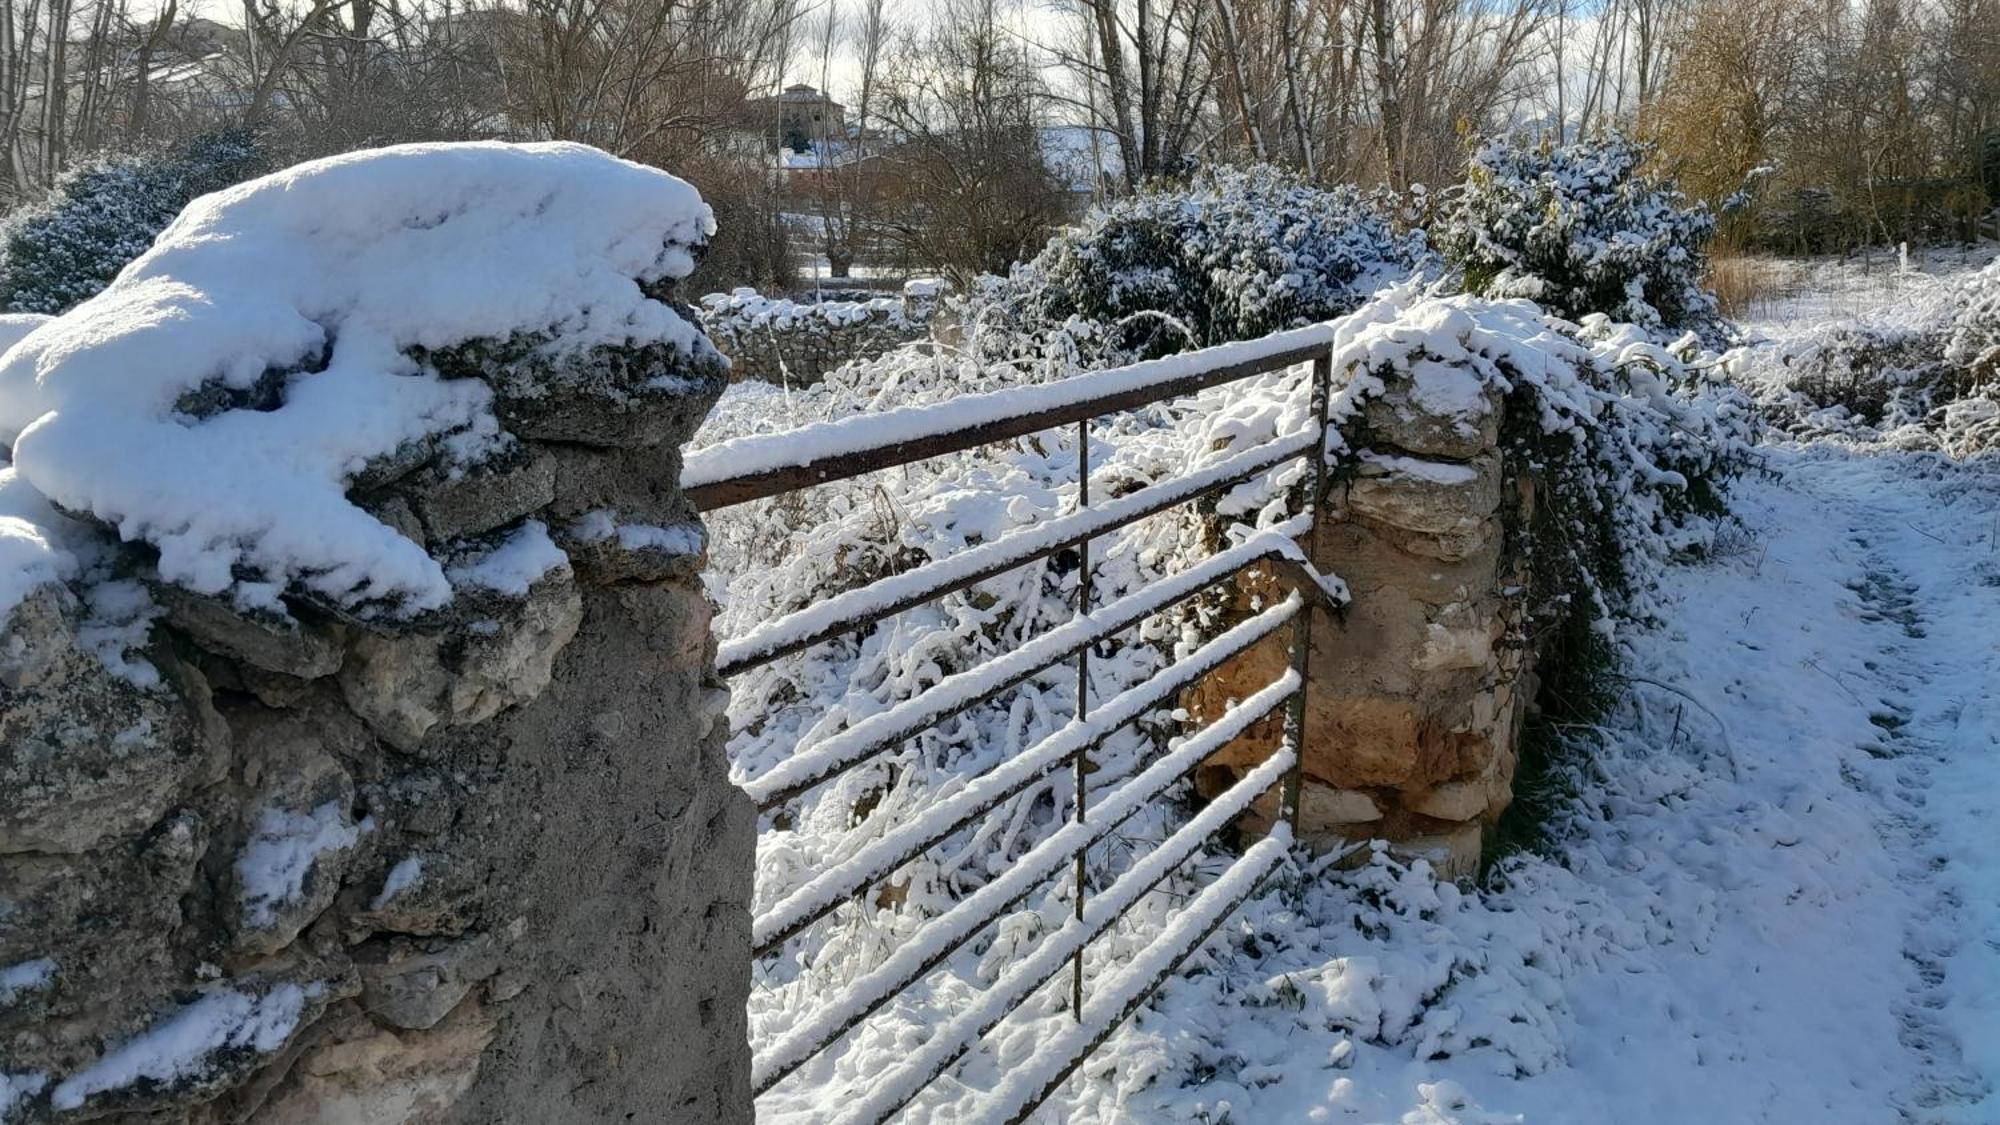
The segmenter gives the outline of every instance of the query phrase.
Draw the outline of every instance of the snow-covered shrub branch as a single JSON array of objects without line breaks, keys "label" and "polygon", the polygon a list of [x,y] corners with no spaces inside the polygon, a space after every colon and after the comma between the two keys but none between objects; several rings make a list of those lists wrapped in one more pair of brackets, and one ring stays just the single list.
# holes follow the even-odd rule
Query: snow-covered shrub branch
[{"label": "snow-covered shrub branch", "polygon": [[1386,210],[1350,187],[1323,188],[1271,166],[1205,168],[1185,184],[1161,185],[1096,208],[1076,226],[1062,232],[1006,281],[1006,295],[1033,323],[1058,324],[1076,318],[1115,328],[1110,341],[1118,358],[1141,358],[1256,336],[1346,314],[1381,286],[1425,265],[1428,255],[1422,233],[1398,234]]},{"label": "snow-covered shrub branch", "polygon": [[57,181],[48,198],[11,215],[0,232],[0,307],[10,312],[61,313],[104,289],[123,267],[143,253],[189,201],[260,173],[268,165],[253,133],[246,130],[227,130],[197,138],[175,155],[114,156],[73,170]]},{"label": "snow-covered shrub branch", "polygon": [[1479,149],[1434,241],[1463,276],[1466,291],[1490,297],[1532,299],[1553,314],[1575,320],[1595,312],[1669,336],[1692,330],[1716,344],[1724,332],[1714,297],[1702,287],[1705,250],[1716,224],[1707,208],[1688,201],[1676,187],[1640,171],[1649,149],[1617,136],[1560,146],[1523,138],[1498,138]]}]

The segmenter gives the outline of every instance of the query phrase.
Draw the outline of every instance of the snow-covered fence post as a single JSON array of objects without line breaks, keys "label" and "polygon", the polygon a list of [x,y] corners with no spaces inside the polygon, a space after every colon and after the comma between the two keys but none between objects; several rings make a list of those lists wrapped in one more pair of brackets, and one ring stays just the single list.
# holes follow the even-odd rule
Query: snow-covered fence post
[{"label": "snow-covered fence post", "polygon": [[[1533,651],[1523,642],[1527,578],[1506,531],[1527,521],[1533,489],[1503,461],[1503,394],[1482,372],[1491,366],[1466,355],[1452,363],[1411,344],[1437,325],[1413,319],[1353,330],[1358,338],[1336,347],[1335,384],[1346,387],[1332,445],[1344,459],[1316,510],[1314,533],[1302,542],[1318,572],[1341,577],[1353,598],[1342,615],[1314,615],[1301,739],[1303,780],[1296,813],[1300,836],[1323,843],[1385,838],[1456,878],[1476,873],[1484,835],[1511,802],[1521,716],[1532,690]],[[1190,693],[1190,709],[1205,718],[1287,660],[1282,646],[1269,642]],[[1207,763],[1202,788],[1215,792],[1271,753],[1278,733],[1273,728],[1239,740]]]},{"label": "snow-covered fence post", "polygon": [[698,580],[706,534],[680,488],[680,451],[725,382],[724,363],[671,296],[713,224],[690,186],[576,145],[397,148],[309,164],[197,202],[98,302],[38,328],[0,370],[0,668],[0,1121],[494,1122],[750,1121],[746,1001],[754,812],[728,776],[707,602]]}]

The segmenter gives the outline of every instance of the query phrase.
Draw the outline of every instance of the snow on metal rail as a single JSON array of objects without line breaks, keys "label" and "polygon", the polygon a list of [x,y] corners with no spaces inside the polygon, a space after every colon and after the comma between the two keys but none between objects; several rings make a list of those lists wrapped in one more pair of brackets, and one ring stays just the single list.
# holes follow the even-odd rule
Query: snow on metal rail
[{"label": "snow on metal rail", "polygon": [[[1310,510],[1105,606],[1092,606],[1091,548],[1094,538],[1305,458],[1313,467],[1312,507],[1323,495],[1334,329],[1321,325],[1070,379],[730,441],[689,455],[682,482],[699,509],[710,510],[1067,425],[1079,427],[1077,511],[811,605],[722,646],[717,663],[725,675],[770,662],[1069,549],[1080,558],[1077,615],[1068,623],[807,746],[744,786],[766,813],[971,707],[989,702],[1068,660],[1077,665],[1078,701],[1075,720],[905,821],[862,826],[873,838],[757,915],[752,941],[758,956],[784,951],[799,934],[943,841],[983,820],[1032,783],[1068,765],[1075,781],[1069,819],[990,882],[922,926],[910,941],[756,1052],[752,1088],[761,1095],[834,1045],[1054,877],[1072,877],[1074,914],[899,1065],[861,1091],[842,1121],[879,1122],[897,1113],[1067,965],[1074,1026],[1046,1042],[1023,1070],[991,1090],[976,1119],[1028,1115],[1245,899],[1283,856],[1290,835],[1285,823],[1244,855],[1085,1003],[1083,949],[1273,787],[1281,786],[1281,818],[1295,820],[1300,782],[1297,754],[1308,674],[1307,625],[1315,608],[1339,609],[1339,584],[1317,574],[1297,544],[1314,526]],[[1096,416],[1139,407],[1310,361],[1313,426],[1093,507],[1087,427]],[[1289,578],[1295,593],[1221,634],[1148,680],[1093,706],[1085,690],[1092,647],[1208,589],[1254,569]],[[1088,894],[1088,851],[1146,805],[1163,799],[1209,756],[1281,706],[1286,707],[1283,747],[1107,885]],[[1130,771],[1091,777],[1090,753],[1107,737],[1143,716],[1171,708],[1181,693],[1228,660],[1289,624],[1293,665],[1204,728]]]},{"label": "snow on metal rail", "polygon": [[945,402],[860,415],[775,433],[749,435],[687,453],[681,486],[699,511],[714,510],[939,455],[964,450],[1183,396],[1200,390],[1329,356],[1334,337],[1332,325],[1313,325],[1249,341],[1231,343],[1043,384],[973,395]]}]

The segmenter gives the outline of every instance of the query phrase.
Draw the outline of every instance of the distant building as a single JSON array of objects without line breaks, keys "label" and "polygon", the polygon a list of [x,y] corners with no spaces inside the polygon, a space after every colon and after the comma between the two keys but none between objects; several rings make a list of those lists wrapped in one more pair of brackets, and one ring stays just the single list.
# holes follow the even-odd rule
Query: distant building
[{"label": "distant building", "polygon": [[800,153],[820,148],[830,140],[844,141],[847,135],[844,105],[811,85],[801,83],[788,86],[777,96],[749,100],[744,107],[748,115],[766,133],[770,150],[787,148]]}]

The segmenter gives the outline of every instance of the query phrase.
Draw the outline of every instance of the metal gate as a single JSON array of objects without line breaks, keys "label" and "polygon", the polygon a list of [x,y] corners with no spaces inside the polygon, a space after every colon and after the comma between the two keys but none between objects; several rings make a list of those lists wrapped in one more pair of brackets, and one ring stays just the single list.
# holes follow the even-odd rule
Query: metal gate
[{"label": "metal gate", "polygon": [[[803,749],[745,786],[765,813],[967,709],[996,698],[1059,663],[1074,662],[1078,675],[1077,712],[1068,724],[945,797],[918,821],[897,825],[754,917],[756,955],[770,956],[815,922],[1050,773],[1073,770],[1075,795],[1067,821],[984,886],[923,925],[914,938],[794,1027],[754,1047],[753,1088],[760,1095],[832,1045],[1006,913],[1058,877],[1074,880],[1074,915],[846,1107],[841,1122],[878,1122],[892,1117],[1037,990],[1068,968],[1073,1021],[983,1096],[977,1119],[1016,1122],[1031,1114],[1259,885],[1284,856],[1296,820],[1301,780],[1296,748],[1303,725],[1310,610],[1340,606],[1296,542],[1311,532],[1324,489],[1333,328],[1322,325],[1062,380],[730,442],[690,454],[682,482],[699,510],[710,511],[1064,426],[1078,427],[1078,510],[808,606],[721,646],[718,669],[726,677],[873,625],[884,618],[1069,550],[1080,558],[1079,604],[1071,621]],[[1091,500],[1088,429],[1093,419],[1309,362],[1313,425],[1198,470],[1101,503]],[[1098,606],[1092,596],[1090,552],[1094,537],[1227,489],[1301,457],[1312,464],[1308,511],[1146,588]],[[1090,701],[1086,688],[1092,646],[1243,572],[1262,569],[1290,578],[1293,593],[1141,683],[1109,699]],[[1091,777],[1091,752],[1121,727],[1165,706],[1230,658],[1289,628],[1292,666],[1177,747],[1124,778]],[[1204,759],[1281,706],[1287,706],[1283,746],[1094,895],[1086,895],[1088,850],[1149,803],[1165,799]],[[1274,785],[1280,786],[1281,826],[1236,859],[1117,973],[1086,982],[1083,949]]]}]

